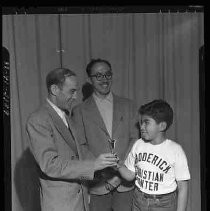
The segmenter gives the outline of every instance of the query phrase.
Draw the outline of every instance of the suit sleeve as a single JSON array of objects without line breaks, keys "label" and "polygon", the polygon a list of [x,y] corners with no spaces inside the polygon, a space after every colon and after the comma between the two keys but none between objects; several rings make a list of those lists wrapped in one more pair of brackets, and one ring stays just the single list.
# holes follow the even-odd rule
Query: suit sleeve
[{"label": "suit sleeve", "polygon": [[137,110],[136,106],[133,101],[130,101],[129,108],[129,146],[127,152],[126,150],[125,160],[132,147],[136,141],[137,140],[139,139],[139,134],[138,121],[138,117]]},{"label": "suit sleeve", "polygon": [[53,130],[51,125],[48,120],[43,118],[39,118],[32,116],[28,121],[26,126],[26,130],[29,137],[29,143],[33,154],[42,171],[48,176],[53,178],[62,179],[78,179],[89,180],[93,179],[94,173],[94,162],[90,160],[83,161],[77,160],[73,160],[65,159],[63,156],[59,155],[58,151],[56,147],[56,142],[55,138],[53,134]]},{"label": "suit sleeve", "polygon": [[71,118],[75,126],[77,134],[77,138],[81,144],[82,142],[83,144],[82,150],[83,158],[86,159],[95,159],[95,157],[92,152],[88,149],[88,142],[86,136],[85,128],[83,118],[82,112],[80,107],[75,107],[72,112],[72,114]]},{"label": "suit sleeve", "polygon": [[130,140],[132,141],[134,140],[135,142],[138,138],[139,140],[139,134],[138,119],[138,114],[136,106],[133,102],[130,107],[130,114],[131,112],[130,117],[131,117],[130,122]]}]

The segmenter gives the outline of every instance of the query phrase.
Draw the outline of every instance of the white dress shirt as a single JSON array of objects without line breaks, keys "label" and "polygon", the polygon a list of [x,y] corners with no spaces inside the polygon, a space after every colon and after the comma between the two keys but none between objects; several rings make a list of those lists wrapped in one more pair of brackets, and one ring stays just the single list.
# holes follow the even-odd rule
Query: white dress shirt
[{"label": "white dress shirt", "polygon": [[63,111],[59,108],[47,98],[46,101],[47,99],[47,101],[53,108],[63,121],[64,123],[67,127],[68,128],[69,127],[66,119],[66,115],[64,111]]}]

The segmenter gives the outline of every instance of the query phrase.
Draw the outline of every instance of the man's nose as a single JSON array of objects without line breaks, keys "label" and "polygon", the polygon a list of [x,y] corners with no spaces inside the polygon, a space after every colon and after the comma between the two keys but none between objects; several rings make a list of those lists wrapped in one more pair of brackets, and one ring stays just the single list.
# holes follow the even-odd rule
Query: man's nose
[{"label": "man's nose", "polygon": [[144,128],[144,124],[142,124],[144,123],[140,124],[140,129],[143,130]]},{"label": "man's nose", "polygon": [[102,77],[101,81],[108,81],[108,80],[106,76],[107,75],[102,75]]},{"label": "man's nose", "polygon": [[74,92],[73,96],[71,97],[74,99],[78,98],[77,97],[77,92]]}]

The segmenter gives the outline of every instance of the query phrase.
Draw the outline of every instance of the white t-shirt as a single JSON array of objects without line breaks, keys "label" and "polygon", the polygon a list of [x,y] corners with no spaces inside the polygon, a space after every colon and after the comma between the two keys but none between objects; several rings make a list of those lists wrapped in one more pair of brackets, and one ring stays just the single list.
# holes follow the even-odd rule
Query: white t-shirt
[{"label": "white t-shirt", "polygon": [[148,142],[148,143],[144,142],[141,138],[135,142],[132,148],[125,161],[125,166],[136,174],[136,178],[135,183],[138,188],[142,191],[148,194],[164,194],[172,192],[178,187],[176,181],[183,180],[190,180],[190,175],[186,156],[181,146],[177,143],[168,139],[167,139],[162,143],[158,145],[154,145]]}]

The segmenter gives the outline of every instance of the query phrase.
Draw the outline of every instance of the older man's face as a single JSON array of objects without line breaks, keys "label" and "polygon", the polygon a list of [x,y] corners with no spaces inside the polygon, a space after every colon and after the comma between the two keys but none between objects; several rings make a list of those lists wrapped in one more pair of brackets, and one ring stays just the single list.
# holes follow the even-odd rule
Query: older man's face
[{"label": "older man's face", "polygon": [[[98,95],[102,97],[104,97],[109,94],[109,93],[111,89],[112,81],[112,72],[110,68],[107,64],[103,62],[98,62],[100,63],[96,63],[91,69],[91,76],[94,76],[89,78],[92,78],[90,79],[94,89],[94,92]],[[96,77],[97,76],[99,77]]]},{"label": "older man's face", "polygon": [[62,87],[57,89],[59,89],[59,91],[56,97],[57,106],[61,109],[64,110],[69,110],[71,108],[72,104],[72,103],[77,97],[77,93],[78,85],[76,76],[69,76],[71,77],[66,77],[66,78]]}]

